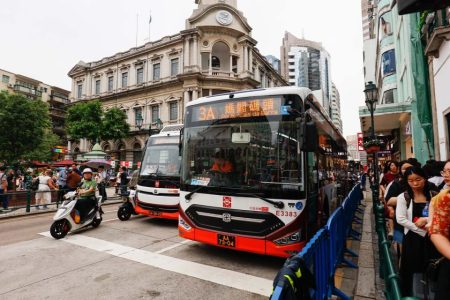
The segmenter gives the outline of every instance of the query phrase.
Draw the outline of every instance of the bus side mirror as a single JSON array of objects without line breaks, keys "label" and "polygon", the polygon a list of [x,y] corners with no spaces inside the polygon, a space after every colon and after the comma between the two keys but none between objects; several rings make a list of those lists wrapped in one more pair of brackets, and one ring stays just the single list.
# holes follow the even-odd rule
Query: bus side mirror
[{"label": "bus side mirror", "polygon": [[182,147],[184,135],[184,128],[182,128],[180,129],[179,144],[179,156],[181,156],[182,152]]},{"label": "bus side mirror", "polygon": [[304,132],[302,138],[302,151],[309,152],[315,152],[318,148],[319,141],[318,140],[318,133],[317,128],[314,122],[310,121],[304,124],[303,128]]}]

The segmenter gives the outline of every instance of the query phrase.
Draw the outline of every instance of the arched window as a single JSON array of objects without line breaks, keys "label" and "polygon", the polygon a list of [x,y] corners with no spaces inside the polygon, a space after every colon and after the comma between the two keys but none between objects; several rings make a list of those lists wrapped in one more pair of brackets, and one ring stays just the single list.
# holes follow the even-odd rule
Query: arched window
[{"label": "arched window", "polygon": [[138,162],[140,162],[142,158],[142,148],[140,144],[136,142],[133,147],[133,169],[137,168],[138,164]]},{"label": "arched window", "polygon": [[126,149],[124,144],[120,144],[118,147],[119,156],[119,160],[122,161],[126,161]]}]

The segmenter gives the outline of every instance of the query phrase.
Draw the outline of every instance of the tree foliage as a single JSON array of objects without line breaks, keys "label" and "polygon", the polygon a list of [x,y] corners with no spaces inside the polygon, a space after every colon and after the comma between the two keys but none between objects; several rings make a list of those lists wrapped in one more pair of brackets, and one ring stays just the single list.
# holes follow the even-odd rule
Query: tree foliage
[{"label": "tree foliage", "polygon": [[18,94],[10,94],[6,92],[0,92],[0,160],[4,160],[10,163],[17,162],[29,153],[35,151],[44,140],[45,132],[51,128],[51,121],[49,115],[48,105],[41,101],[35,101]]},{"label": "tree foliage", "polygon": [[98,101],[91,101],[93,102],[78,103],[68,109],[66,117],[66,123],[67,133],[70,137],[74,139],[78,139],[85,138],[91,141],[94,141],[100,137],[101,127],[102,113],[101,103]]},{"label": "tree foliage", "polygon": [[123,138],[127,136],[129,132],[130,128],[129,124],[127,122],[127,117],[124,111],[123,111],[118,108],[112,108],[104,113],[104,117],[102,123],[101,140],[107,140],[111,139],[115,140]]},{"label": "tree foliage", "polygon": [[42,139],[41,143],[30,152],[24,154],[23,159],[27,160],[46,161],[50,161],[52,158],[52,150],[55,146],[60,145],[61,141],[58,135],[54,134],[51,130],[46,130]]},{"label": "tree foliage", "polygon": [[106,140],[111,139],[119,139],[127,136],[129,132],[130,128],[127,122],[126,114],[118,108],[113,108],[107,112],[103,112],[100,101],[89,101],[91,102],[77,103],[68,110],[66,120],[67,133],[71,138],[76,139],[86,138],[87,139],[94,143],[98,139]]}]

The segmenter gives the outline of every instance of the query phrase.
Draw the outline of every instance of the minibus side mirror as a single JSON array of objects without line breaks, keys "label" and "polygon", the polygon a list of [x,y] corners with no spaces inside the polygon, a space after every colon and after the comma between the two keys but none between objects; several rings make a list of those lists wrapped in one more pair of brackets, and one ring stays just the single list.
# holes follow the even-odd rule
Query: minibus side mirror
[{"label": "minibus side mirror", "polygon": [[184,128],[181,128],[180,130],[179,143],[178,148],[179,146],[179,156],[181,156],[182,152],[182,147],[184,136]]}]

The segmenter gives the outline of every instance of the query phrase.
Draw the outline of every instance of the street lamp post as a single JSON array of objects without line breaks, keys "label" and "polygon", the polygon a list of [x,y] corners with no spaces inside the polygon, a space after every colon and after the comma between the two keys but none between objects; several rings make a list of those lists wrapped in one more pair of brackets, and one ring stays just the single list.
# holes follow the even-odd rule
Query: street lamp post
[{"label": "street lamp post", "polygon": [[143,125],[143,119],[141,115],[139,115],[136,117],[135,124],[138,129],[138,131],[140,131]]},{"label": "street lamp post", "polygon": [[[378,89],[374,83],[370,81],[365,85],[365,89],[364,91],[366,98],[365,102],[371,116],[371,139],[374,140],[376,139],[375,132],[374,113],[376,109],[376,106],[378,102]],[[374,205],[374,209],[378,200],[379,194],[378,157],[378,153],[375,151],[373,154],[373,166],[372,166],[374,174],[374,182],[372,188],[372,196]]]}]

